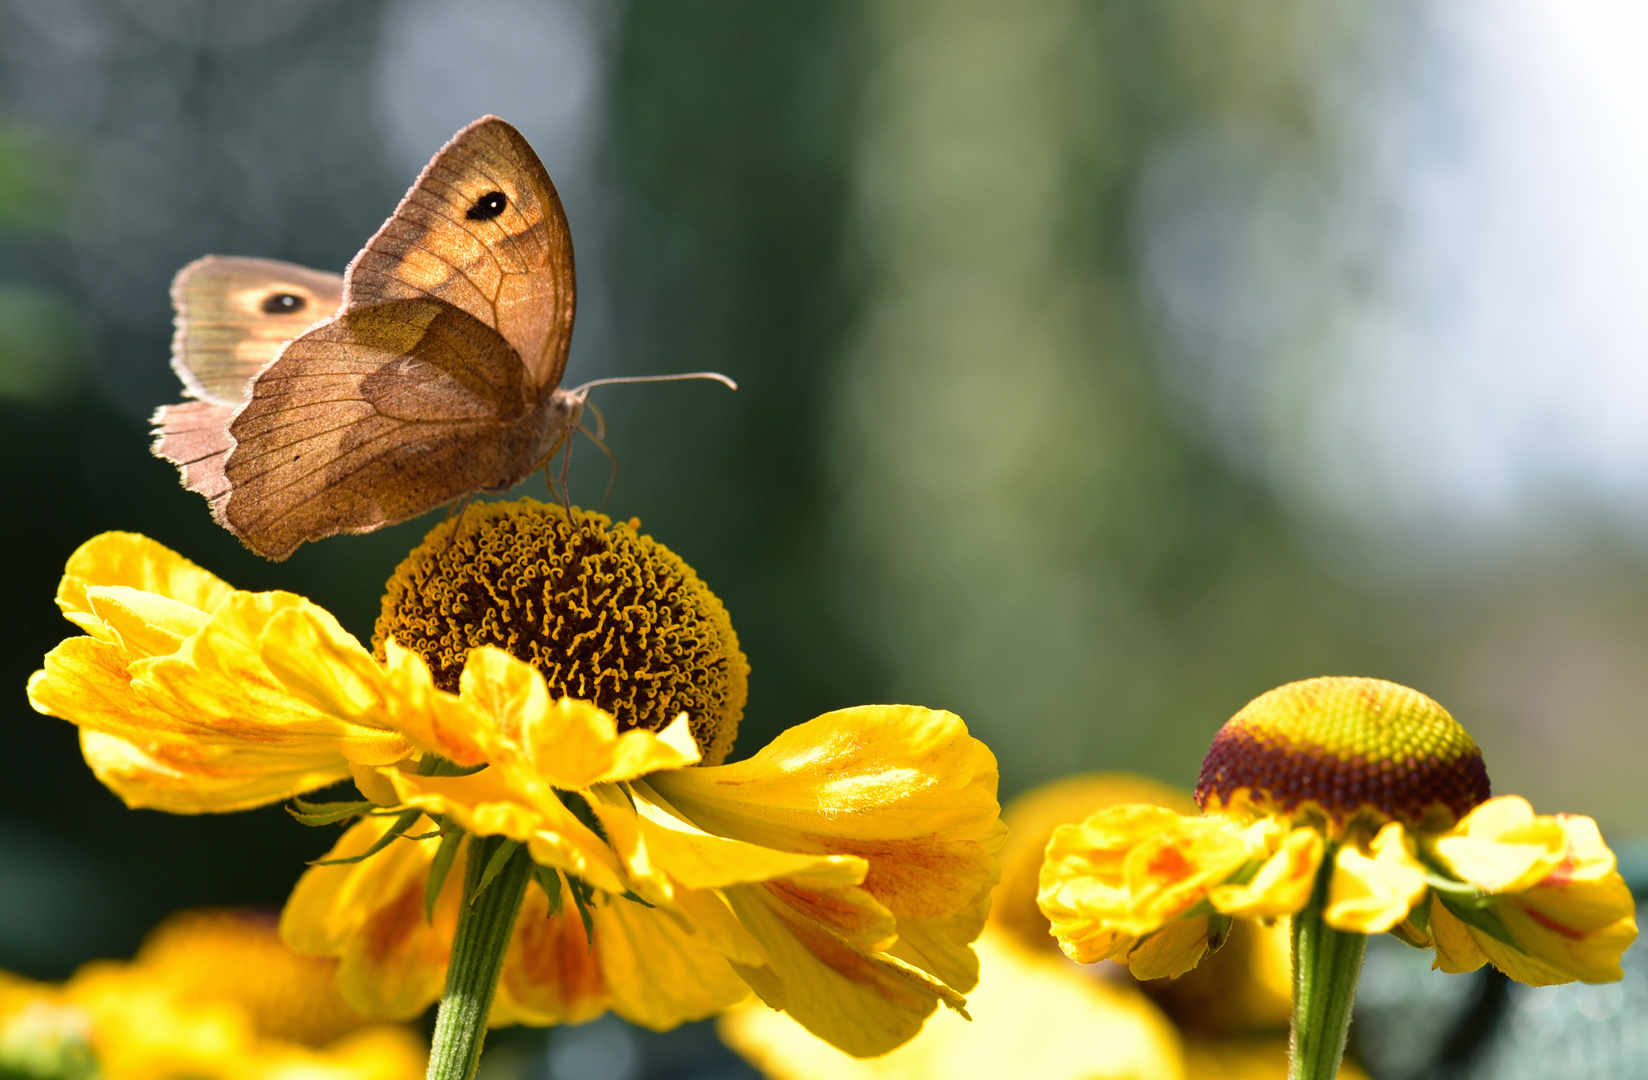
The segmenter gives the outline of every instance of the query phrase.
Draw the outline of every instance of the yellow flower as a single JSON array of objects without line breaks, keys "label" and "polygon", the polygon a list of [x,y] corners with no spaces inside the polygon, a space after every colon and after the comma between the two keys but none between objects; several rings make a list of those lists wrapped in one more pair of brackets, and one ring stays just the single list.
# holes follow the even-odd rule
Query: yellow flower
[{"label": "yellow flower", "polygon": [[[915,1040],[884,1056],[858,1061],[830,1048],[785,1017],[752,1003],[730,1011],[719,1021],[723,1039],[773,1080],[913,1080],[926,1077],[967,1080],[1023,1075],[1048,1080],[1167,1080],[1218,1077],[1282,1080],[1287,1074],[1286,1024],[1289,1006],[1288,942],[1284,928],[1242,927],[1216,959],[1185,980],[1140,984],[1126,978],[1099,978],[1061,956],[1035,903],[1036,883],[1046,841],[1054,828],[1109,805],[1138,802],[1188,809],[1194,805],[1188,796],[1141,778],[1101,773],[1057,781],[1019,797],[1002,815],[1010,831],[1001,852],[1003,873],[985,930],[978,943],[981,965],[979,987],[970,997],[971,1025],[945,1013],[934,1016]],[[1344,1076],[1361,1076],[1352,1066]]]},{"label": "yellow flower", "polygon": [[1311,899],[1324,860],[1329,860],[1321,919],[1334,930],[1366,934],[1391,931],[1411,944],[1437,948],[1436,967],[1463,972],[1490,962],[1512,977],[1533,984],[1620,979],[1619,957],[1636,935],[1632,898],[1590,818],[1540,817],[1518,796],[1490,798],[1486,771],[1474,742],[1439,705],[1413,690],[1372,679],[1324,678],[1284,686],[1254,700],[1223,727],[1208,754],[1197,791],[1205,813],[1197,818],[1146,806],[1115,806],[1052,834],[1038,898],[1065,953],[1079,962],[1116,959],[1143,979],[1182,974],[1218,946],[1233,916],[1264,920],[1301,911]]},{"label": "yellow flower", "polygon": [[131,963],[99,962],[86,965],[63,986],[32,983],[0,973],[0,1074],[112,1080],[169,1080],[181,1076],[212,1080],[415,1080],[423,1074],[426,1047],[406,1027],[370,1023],[343,1003],[332,986],[332,963],[294,954],[280,942],[272,918],[242,912],[189,912],[157,928]]},{"label": "yellow flower", "polygon": [[[363,1012],[409,1018],[440,996],[466,863],[481,837],[503,837],[529,851],[538,878],[514,924],[492,1022],[573,1023],[609,1010],[656,1029],[711,1015],[753,992],[851,1054],[879,1054],[911,1037],[940,1001],[959,1010],[978,973],[972,943],[983,924],[1000,840],[994,756],[951,714],[904,706],[850,708],[795,726],[749,760],[721,765],[744,705],[746,665],[722,607],[683,562],[630,527],[525,501],[471,508],[456,539],[438,527],[391,581],[375,657],[323,610],[294,596],[236,592],[150,540],[108,533],[77,551],[59,596],[65,611],[93,635],[61,644],[29,685],[35,707],[81,724],[89,762],[128,803],[189,810],[232,809],[301,794],[349,775],[370,803],[301,813],[358,821],[298,884],[282,917],[283,935],[301,951],[338,958],[341,992]],[[155,659],[170,666],[160,694]]]}]

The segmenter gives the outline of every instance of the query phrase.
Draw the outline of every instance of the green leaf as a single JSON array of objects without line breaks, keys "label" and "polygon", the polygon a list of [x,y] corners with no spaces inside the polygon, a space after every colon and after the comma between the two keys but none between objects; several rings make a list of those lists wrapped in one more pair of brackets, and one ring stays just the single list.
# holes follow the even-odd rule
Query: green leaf
[{"label": "green leaf", "polygon": [[655,906],[648,902],[631,890],[627,890],[621,894],[622,898],[639,904],[644,907],[651,909]]},{"label": "green leaf", "polygon": [[457,853],[466,835],[462,830],[452,825],[443,817],[441,824],[441,840],[432,862],[429,876],[426,882],[425,903],[426,921],[432,923],[433,911]]},{"label": "green leaf", "polygon": [[483,893],[520,847],[520,841],[509,838],[503,838],[494,850],[483,871],[481,878],[469,900],[471,904]]},{"label": "green leaf", "polygon": [[315,827],[336,823],[373,811],[376,805],[368,800],[338,802],[310,803],[300,798],[293,798],[293,805],[286,808],[288,813],[304,825]]},{"label": "green leaf", "polygon": [[423,811],[416,809],[410,809],[403,812],[391,828],[368,849],[360,855],[346,858],[315,860],[308,865],[320,866],[352,864],[360,862],[384,849],[394,840],[403,835],[416,821]]},{"label": "green leaf", "polygon": [[562,882],[559,872],[552,868],[534,864],[534,875],[548,900],[548,908],[547,917],[552,917],[561,911],[563,900]]},{"label": "green leaf", "polygon": [[1228,939],[1233,920],[1232,916],[1225,914],[1214,914],[1209,917],[1209,925],[1207,942],[1208,946],[1206,955],[1211,956],[1222,948]]}]

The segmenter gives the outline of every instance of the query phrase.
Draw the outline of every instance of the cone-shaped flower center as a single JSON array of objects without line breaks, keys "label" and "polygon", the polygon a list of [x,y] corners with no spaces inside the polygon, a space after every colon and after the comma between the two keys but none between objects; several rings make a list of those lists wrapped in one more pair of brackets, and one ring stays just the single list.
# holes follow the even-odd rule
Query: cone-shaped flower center
[{"label": "cone-shaped flower center", "polygon": [[1256,698],[1222,727],[1204,761],[1195,797],[1205,808],[1216,809],[1249,799],[1259,812],[1300,817],[1321,814],[1334,826],[1370,812],[1379,819],[1394,819],[1409,827],[1448,828],[1491,794],[1482,755],[1467,732],[1438,704],[1417,691],[1377,679],[1326,677],[1287,684]]},{"label": "cone-shaped flower center", "polygon": [[374,648],[381,660],[388,637],[422,656],[439,688],[455,693],[469,652],[483,645],[496,646],[540,670],[553,696],[590,701],[617,718],[620,731],[638,728],[659,732],[684,711],[706,764],[718,764],[731,749],[746,698],[748,667],[724,607],[687,564],[665,547],[600,514],[576,510],[570,523],[562,507],[523,500],[470,506],[459,522],[455,539],[451,522],[436,527],[397,569],[389,583],[374,634]]}]

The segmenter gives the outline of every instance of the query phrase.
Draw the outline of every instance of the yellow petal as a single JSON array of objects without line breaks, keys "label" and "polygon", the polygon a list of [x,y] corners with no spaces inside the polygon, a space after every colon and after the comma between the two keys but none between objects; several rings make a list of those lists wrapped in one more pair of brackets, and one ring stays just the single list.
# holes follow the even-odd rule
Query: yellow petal
[{"label": "yellow petal", "polygon": [[486,753],[478,739],[490,726],[490,720],[472,705],[456,696],[437,689],[427,665],[419,655],[390,639],[385,644],[387,673],[392,690],[389,696],[390,726],[402,732],[421,748],[464,766],[473,766],[487,762]]},{"label": "yellow petal", "polygon": [[1563,828],[1555,818],[1536,816],[1530,804],[1518,795],[1490,799],[1473,809],[1456,827],[1434,841],[1434,851],[1452,875],[1486,893],[1518,891],[1547,876],[1563,858],[1566,842]]},{"label": "yellow petal", "polygon": [[67,617],[81,615],[97,619],[86,590],[95,586],[120,586],[165,597],[208,614],[235,591],[223,581],[149,538],[134,533],[106,532],[86,542],[71,555],[57,593],[57,603]]},{"label": "yellow petal", "polygon": [[597,888],[620,893],[627,889],[617,857],[612,848],[568,810],[551,788],[540,779],[518,776],[495,765],[468,776],[421,776],[399,769],[384,772],[405,805],[422,809],[432,817],[446,816],[473,835],[503,835],[526,843],[534,861],[578,875]]},{"label": "yellow petal", "polygon": [[1253,918],[1275,918],[1296,913],[1304,907],[1311,894],[1325,845],[1322,835],[1313,828],[1299,828],[1289,832],[1277,852],[1263,864],[1247,885],[1225,884],[1212,889],[1208,896],[1215,909],[1223,913]]},{"label": "yellow petal", "polygon": [[611,996],[614,1010],[632,1022],[656,1030],[667,1030],[684,1022],[709,1017],[746,997],[750,991],[725,958],[685,920],[658,908],[648,908],[620,897],[608,896],[599,901],[594,913],[601,969]]},{"label": "yellow petal", "polygon": [[1178,977],[1195,967],[1208,950],[1209,918],[1202,916],[1175,921],[1141,939],[1127,954],[1128,968],[1135,978],[1142,980]]},{"label": "yellow petal", "polygon": [[971,945],[981,934],[991,907],[992,891],[983,890],[973,903],[955,914],[928,920],[899,919],[896,925],[897,941],[887,950],[890,954],[930,973],[959,993],[968,993],[977,985],[981,961]]},{"label": "yellow petal", "polygon": [[1454,974],[1466,973],[1480,969],[1489,959],[1481,950],[1467,925],[1451,914],[1439,900],[1432,900],[1428,926],[1436,951],[1433,968]]},{"label": "yellow petal", "polygon": [[1323,919],[1335,929],[1366,934],[1384,933],[1405,920],[1425,893],[1425,871],[1410,851],[1411,841],[1400,823],[1390,822],[1382,827],[1369,846],[1371,858],[1349,842],[1338,850]]},{"label": "yellow petal", "polygon": [[735,967],[744,980],[770,1006],[783,1009],[806,1028],[852,1056],[863,1057],[884,1053],[912,1037],[940,1000],[958,1009],[964,1004],[958,995],[911,965],[884,955],[868,956],[784,905],[759,886],[735,886],[724,891],[741,922],[757,937],[770,959],[767,967]]},{"label": "yellow petal", "polygon": [[737,764],[662,772],[651,777],[651,786],[680,813],[703,830],[780,851],[861,856],[870,866],[862,887],[899,918],[936,918],[962,909],[998,875],[993,854],[1001,840],[994,757],[953,714],[903,706],[880,706],[842,710],[790,728],[751,758]]},{"label": "yellow petal", "polygon": [[203,628],[209,617],[209,613],[161,595],[121,586],[90,586],[85,589],[86,598],[98,620],[128,660],[175,652],[184,640]]},{"label": "yellow petal", "polygon": [[188,740],[153,740],[143,745],[84,727],[79,734],[82,752],[93,773],[131,808],[152,808],[180,814],[233,811],[261,806],[326,786],[339,780],[339,762],[329,755],[261,754],[257,748],[216,746]]},{"label": "yellow petal", "polygon": [[930,1018],[915,1039],[883,1056],[861,1061],[839,1051],[783,1015],[755,1002],[727,1013],[717,1026],[724,1040],[772,1080],[989,1080],[1019,1076],[1047,1080],[1178,1080],[1183,1076],[1178,1033],[1145,996],[1132,987],[1091,978],[1055,956],[1032,954],[1014,947],[1000,931],[988,928],[977,944],[982,963],[980,986],[969,1002],[976,1019],[970,1022],[945,1009]]}]

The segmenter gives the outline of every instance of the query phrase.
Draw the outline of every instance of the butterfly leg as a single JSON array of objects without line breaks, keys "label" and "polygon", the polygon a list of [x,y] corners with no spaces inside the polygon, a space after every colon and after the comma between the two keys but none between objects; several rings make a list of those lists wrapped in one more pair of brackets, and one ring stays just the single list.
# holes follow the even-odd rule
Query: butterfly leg
[{"label": "butterfly leg", "polygon": [[600,451],[609,458],[611,465],[609,480],[600,505],[600,510],[604,513],[618,477],[619,465],[617,458],[602,440],[604,433],[604,424],[598,426],[597,432],[592,432],[581,423],[577,429],[587,436]]},{"label": "butterfly leg", "polygon": [[[461,529],[463,517],[468,507],[477,493],[472,491],[452,505],[457,507],[456,514],[456,521],[449,534],[441,553],[443,557],[450,551]],[[446,520],[451,521],[453,517],[453,509],[450,505]]]}]

